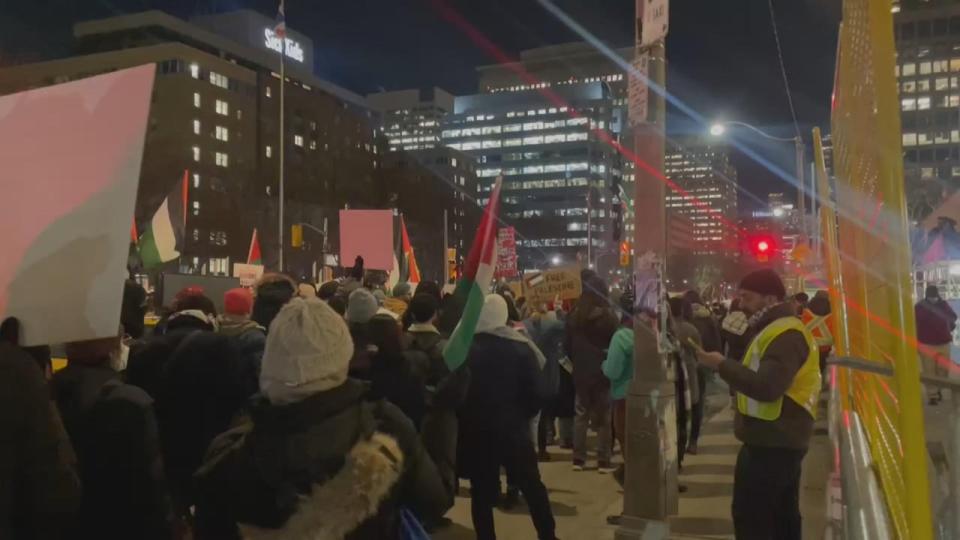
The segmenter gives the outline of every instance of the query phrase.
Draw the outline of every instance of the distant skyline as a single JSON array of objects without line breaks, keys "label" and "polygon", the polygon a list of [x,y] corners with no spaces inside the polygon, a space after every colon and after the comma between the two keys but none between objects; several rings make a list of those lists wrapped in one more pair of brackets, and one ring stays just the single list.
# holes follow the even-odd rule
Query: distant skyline
[{"label": "distant skyline", "polygon": [[[331,4],[300,0],[286,0],[287,25],[313,38],[316,49],[316,72],[322,77],[363,95],[374,91],[437,86],[459,95],[477,92],[476,66],[497,62],[469,38],[440,17],[438,4],[457,11],[491,42],[514,58],[522,49],[580,40],[534,0],[361,0]],[[672,0],[671,5],[671,28],[668,40],[668,91],[705,117],[742,120],[787,138],[795,133],[786,98],[766,2],[746,0]],[[37,59],[69,55],[73,22],[157,8],[180,17],[243,8],[253,9],[272,17],[278,4],[275,0],[35,0],[31,2],[5,2],[0,9],[0,66],[10,58]],[[835,0],[774,0],[783,52],[801,130],[807,140],[814,124],[829,132],[829,98],[832,86],[839,2]],[[632,44],[634,0],[555,0],[555,4],[612,47]],[[735,151],[733,160],[743,187],[765,201],[767,192],[796,192],[760,166]],[[793,171],[793,147],[748,138],[746,143],[787,171]],[[690,135],[703,129],[675,111],[670,111],[667,128],[672,136]],[[741,196],[742,204],[748,211],[755,202]]]}]

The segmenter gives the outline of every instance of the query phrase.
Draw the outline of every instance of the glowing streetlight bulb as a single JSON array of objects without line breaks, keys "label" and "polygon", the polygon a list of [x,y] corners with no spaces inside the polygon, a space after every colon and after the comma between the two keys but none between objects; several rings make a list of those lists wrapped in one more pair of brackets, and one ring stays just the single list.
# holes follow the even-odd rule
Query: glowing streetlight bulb
[{"label": "glowing streetlight bulb", "polygon": [[710,134],[716,137],[722,136],[725,133],[726,129],[724,125],[719,123],[714,123],[710,128]]},{"label": "glowing streetlight bulb", "polygon": [[559,255],[556,255],[552,257],[551,261],[554,266],[558,265],[561,263],[561,259]]}]

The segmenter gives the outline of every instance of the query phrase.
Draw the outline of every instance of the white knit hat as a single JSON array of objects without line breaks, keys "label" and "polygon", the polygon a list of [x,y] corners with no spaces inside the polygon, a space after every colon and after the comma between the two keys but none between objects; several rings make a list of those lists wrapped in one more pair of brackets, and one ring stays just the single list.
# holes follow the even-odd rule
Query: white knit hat
[{"label": "white knit hat", "polygon": [[505,326],[509,317],[507,304],[503,297],[497,294],[489,294],[485,298],[483,307],[478,320],[476,332],[489,332],[497,328]]},{"label": "white knit hat", "polygon": [[263,358],[260,379],[260,389],[272,404],[282,404],[300,401],[313,394],[337,387],[346,381],[350,361],[354,350],[352,338],[344,321],[327,303],[315,298],[308,299],[294,298],[283,307],[270,325]]}]

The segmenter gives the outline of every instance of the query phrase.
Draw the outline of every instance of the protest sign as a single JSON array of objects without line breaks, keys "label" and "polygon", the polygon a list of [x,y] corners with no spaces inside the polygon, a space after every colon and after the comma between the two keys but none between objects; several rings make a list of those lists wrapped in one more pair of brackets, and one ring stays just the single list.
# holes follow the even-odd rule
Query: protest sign
[{"label": "protest sign", "polygon": [[263,265],[253,264],[235,263],[233,266],[233,276],[239,278],[240,286],[245,287],[253,287],[256,282],[263,276],[264,270]]},{"label": "protest sign", "polygon": [[580,276],[580,269],[576,267],[566,267],[527,274],[523,276],[524,295],[529,303],[537,304],[554,302],[558,298],[562,300],[570,300],[579,298],[582,293],[582,286]]}]

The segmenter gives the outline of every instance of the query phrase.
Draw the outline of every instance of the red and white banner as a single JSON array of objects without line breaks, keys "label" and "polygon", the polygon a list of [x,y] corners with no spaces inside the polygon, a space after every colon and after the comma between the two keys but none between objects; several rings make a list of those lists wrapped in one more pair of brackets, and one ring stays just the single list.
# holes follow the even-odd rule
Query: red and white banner
[{"label": "red and white banner", "polygon": [[498,247],[498,256],[495,278],[509,278],[516,277],[518,273],[516,242],[515,237],[516,235],[514,227],[507,227],[498,229],[498,235],[497,239]]}]

